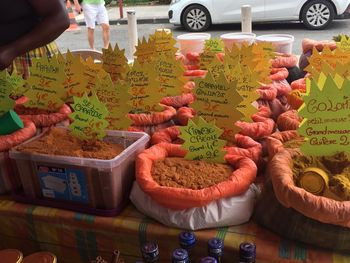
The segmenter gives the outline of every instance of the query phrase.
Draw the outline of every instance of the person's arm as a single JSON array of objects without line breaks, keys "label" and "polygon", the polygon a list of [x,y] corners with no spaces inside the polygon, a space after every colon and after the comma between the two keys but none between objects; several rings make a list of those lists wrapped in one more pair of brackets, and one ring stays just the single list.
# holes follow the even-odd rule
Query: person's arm
[{"label": "person's arm", "polygon": [[78,0],[73,0],[74,2],[75,9],[77,13],[81,13],[82,11],[81,5],[80,4]]},{"label": "person's arm", "polygon": [[37,15],[41,20],[32,30],[9,44],[0,47],[0,70],[4,69],[9,66],[16,57],[36,48],[43,46],[54,40],[69,27],[70,23],[69,19],[63,0],[26,0],[31,4]]}]

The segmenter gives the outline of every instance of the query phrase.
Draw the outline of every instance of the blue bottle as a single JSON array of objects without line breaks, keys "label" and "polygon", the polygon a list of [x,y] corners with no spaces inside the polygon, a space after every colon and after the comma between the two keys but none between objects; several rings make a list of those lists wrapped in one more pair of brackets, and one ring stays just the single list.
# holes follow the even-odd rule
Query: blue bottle
[{"label": "blue bottle", "polygon": [[208,255],[215,258],[216,259],[218,263],[221,263],[224,251],[224,243],[222,239],[217,238],[213,238],[208,240]]},{"label": "blue bottle", "polygon": [[217,260],[213,257],[208,257],[210,256],[206,257],[205,257],[201,259],[200,263],[217,263]]},{"label": "blue bottle", "polygon": [[147,242],[143,244],[141,248],[141,252],[144,263],[152,263],[159,262],[159,251],[158,244],[154,242]]},{"label": "blue bottle", "polygon": [[194,233],[190,231],[182,231],[179,235],[179,241],[180,247],[188,251],[189,258],[191,261],[192,252],[195,246],[196,242],[196,238]]},{"label": "blue bottle", "polygon": [[186,250],[181,248],[177,248],[179,249],[175,249],[172,254],[172,263],[189,263],[189,259],[188,254]]},{"label": "blue bottle", "polygon": [[246,242],[244,242],[240,244],[239,250],[239,254],[240,262],[243,263],[255,263],[256,257],[256,247],[254,243]]}]

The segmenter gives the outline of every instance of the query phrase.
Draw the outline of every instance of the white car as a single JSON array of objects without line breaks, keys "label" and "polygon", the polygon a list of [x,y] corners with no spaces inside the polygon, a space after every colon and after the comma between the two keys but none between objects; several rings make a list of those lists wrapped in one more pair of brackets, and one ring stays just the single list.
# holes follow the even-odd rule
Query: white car
[{"label": "white car", "polygon": [[183,26],[190,31],[204,31],[212,24],[219,24],[241,22],[241,5],[250,5],[252,9],[252,18],[253,22],[270,21],[289,21],[298,20],[302,21],[307,28],[312,29],[324,29],[330,24],[335,17],[343,14],[347,9],[350,3],[350,0],[172,0],[168,13],[170,23]]}]

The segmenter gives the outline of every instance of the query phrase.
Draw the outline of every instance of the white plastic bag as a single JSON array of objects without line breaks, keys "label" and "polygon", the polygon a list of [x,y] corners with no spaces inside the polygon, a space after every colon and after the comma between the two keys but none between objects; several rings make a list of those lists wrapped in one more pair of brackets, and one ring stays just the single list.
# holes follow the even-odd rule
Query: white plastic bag
[{"label": "white plastic bag", "polygon": [[164,207],[157,203],[149,196],[142,191],[135,180],[130,196],[132,202],[140,212],[168,226],[181,228],[182,229],[196,230],[201,229],[243,224],[249,220],[253,212],[255,200],[259,191],[256,185],[252,184],[245,193],[239,196],[235,196],[214,201],[203,207],[199,207],[183,210],[172,210]]}]

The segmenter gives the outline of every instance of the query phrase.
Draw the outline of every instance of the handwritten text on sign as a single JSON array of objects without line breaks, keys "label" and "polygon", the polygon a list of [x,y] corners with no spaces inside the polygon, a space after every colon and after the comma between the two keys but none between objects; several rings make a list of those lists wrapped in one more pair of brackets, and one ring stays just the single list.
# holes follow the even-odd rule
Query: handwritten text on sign
[{"label": "handwritten text on sign", "polygon": [[203,118],[199,118],[197,124],[190,119],[186,127],[180,127],[181,134],[180,137],[185,141],[181,148],[188,150],[188,152],[185,157],[185,159],[192,160],[205,160],[211,162],[224,163],[224,158],[225,152],[223,148],[226,143],[226,141],[219,139],[223,131],[217,127],[212,123],[207,123]]},{"label": "handwritten text on sign", "polygon": [[304,98],[305,103],[298,113],[305,118],[298,131],[302,135],[306,137],[306,142],[302,145],[301,149],[305,154],[312,155],[331,155],[337,152],[342,151],[350,153],[350,84],[349,80],[345,80],[341,89],[337,86],[332,77],[328,77],[322,89],[319,84],[314,81],[308,83],[308,94]]},{"label": "handwritten text on sign", "polygon": [[83,140],[102,139],[105,135],[105,130],[109,124],[106,118],[108,115],[108,111],[105,105],[99,101],[95,94],[90,98],[85,94],[82,98],[74,97],[74,104],[72,105],[74,112],[70,116],[73,122],[70,126],[73,135]]},{"label": "handwritten text on sign", "polygon": [[238,131],[238,128],[233,124],[242,118],[242,114],[236,109],[238,104],[243,100],[236,90],[236,83],[228,83],[223,73],[215,80],[210,72],[204,79],[196,79],[196,88],[195,93],[196,97],[196,101],[190,105],[197,111],[197,116],[203,117],[208,122],[215,120],[216,125],[224,131],[222,138],[233,141],[235,135]]}]

